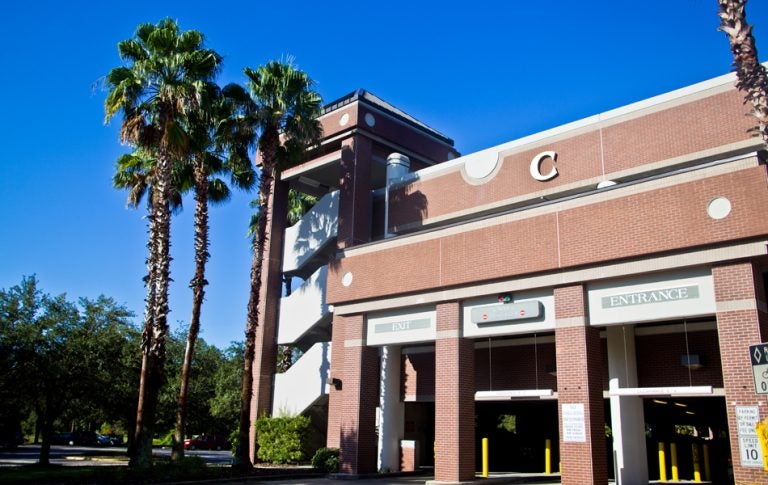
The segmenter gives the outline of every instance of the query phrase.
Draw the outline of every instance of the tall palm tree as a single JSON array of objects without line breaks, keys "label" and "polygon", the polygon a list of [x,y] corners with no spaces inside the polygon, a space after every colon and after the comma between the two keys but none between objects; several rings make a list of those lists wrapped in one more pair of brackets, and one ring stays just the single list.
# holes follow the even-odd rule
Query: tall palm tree
[{"label": "tall palm tree", "polygon": [[[156,237],[157,230],[153,213],[153,186],[156,173],[155,166],[156,158],[145,150],[138,149],[133,152],[121,155],[116,162],[116,171],[113,177],[113,184],[115,188],[128,190],[127,206],[138,209],[146,195],[147,202],[148,240],[147,244],[148,254],[146,262],[147,268],[147,274],[144,279],[146,290],[144,322],[142,333],[142,341],[147,342],[151,338],[154,306],[154,287],[152,283],[155,272],[153,245]],[[171,207],[173,211],[180,210],[182,206],[182,199],[181,194],[177,188],[179,184],[174,182],[171,201]],[[141,379],[145,379],[148,368],[147,352],[142,352]],[[129,445],[133,445],[134,436],[131,435]],[[140,382],[140,389],[145,388]],[[178,176],[173,178],[178,180]]]},{"label": "tall palm tree", "polygon": [[151,467],[151,445],[158,394],[163,378],[167,334],[168,290],[170,279],[170,211],[172,160],[185,158],[189,148],[189,137],[183,123],[188,111],[198,106],[205,85],[213,79],[218,70],[221,58],[215,51],[204,48],[202,34],[193,30],[181,32],[174,20],[166,19],[156,24],[139,24],[133,37],[118,44],[119,55],[126,65],[112,69],[105,78],[109,91],[105,101],[106,121],[122,110],[121,141],[141,148],[153,150],[156,156],[155,195],[152,214],[156,230],[151,244],[153,273],[150,283],[153,287],[152,332],[142,343],[142,352],[146,354],[146,365],[140,383],[134,444],[131,455],[131,466]]},{"label": "tall palm tree", "polygon": [[768,146],[768,73],[764,65],[760,64],[754,37],[752,33],[752,26],[747,23],[746,8],[747,0],[718,0],[721,23],[720,29],[727,34],[734,60],[734,66],[737,76],[737,88],[745,93],[745,103],[751,103],[753,114],[757,119],[758,125],[756,129],[764,144]]},{"label": "tall palm tree", "polygon": [[[254,70],[249,68],[243,69],[248,79],[247,84],[254,107],[254,122],[259,135],[258,148],[262,160],[259,187],[259,213],[265,215],[270,213],[272,184],[279,170],[297,162],[308,146],[317,142],[321,133],[321,126],[318,120],[321,108],[321,98],[313,88],[313,81],[302,71],[297,69],[289,62],[272,61]],[[250,279],[251,285],[248,305],[241,404],[238,454],[236,458],[243,467],[252,466],[249,454],[249,434],[251,401],[253,386],[253,366],[255,350],[264,248],[266,241],[266,216],[259,219],[253,243],[253,255]]]},{"label": "tall palm tree", "polygon": [[204,297],[204,288],[208,283],[205,277],[206,264],[209,257],[208,224],[208,207],[210,203],[222,203],[229,199],[230,191],[226,181],[219,177],[229,175],[231,184],[239,189],[251,189],[255,180],[255,173],[248,157],[248,149],[254,139],[251,127],[239,116],[236,101],[224,96],[218,86],[211,84],[206,91],[205,102],[197,109],[190,112],[187,123],[192,142],[192,153],[188,165],[191,169],[191,178],[186,183],[194,188],[196,206],[194,220],[195,272],[190,284],[193,294],[192,312],[181,372],[181,380],[178,399],[176,422],[171,460],[178,461],[184,458],[183,442],[185,431],[188,388],[195,345],[199,333],[201,310]]}]

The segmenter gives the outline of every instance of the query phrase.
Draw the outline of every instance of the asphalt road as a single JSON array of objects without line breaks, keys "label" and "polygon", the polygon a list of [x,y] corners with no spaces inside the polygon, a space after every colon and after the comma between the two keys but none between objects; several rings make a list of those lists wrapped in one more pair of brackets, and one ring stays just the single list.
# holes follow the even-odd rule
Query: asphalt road
[{"label": "asphalt road", "polygon": [[[75,446],[51,446],[51,463],[68,466],[114,466],[128,463],[125,447],[97,447]],[[23,445],[14,450],[0,450],[0,467],[25,465],[37,463],[40,450],[40,445]],[[209,465],[218,466],[230,465],[231,456],[230,451],[219,451],[189,450],[185,452],[186,456],[198,456],[204,459]],[[171,452],[170,448],[156,448],[152,454],[157,457],[170,457]]]}]

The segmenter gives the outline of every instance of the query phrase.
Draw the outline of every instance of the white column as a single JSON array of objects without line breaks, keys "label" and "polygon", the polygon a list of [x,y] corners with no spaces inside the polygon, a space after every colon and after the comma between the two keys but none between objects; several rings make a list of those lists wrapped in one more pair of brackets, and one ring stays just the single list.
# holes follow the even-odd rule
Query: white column
[{"label": "white column", "polygon": [[404,435],[404,405],[401,399],[400,375],[401,371],[401,350],[399,346],[385,346],[380,349],[381,366],[380,370],[379,432],[378,437],[378,469],[393,472],[400,470],[400,455],[399,444]]},{"label": "white column", "polygon": [[[617,485],[648,484],[648,468],[645,442],[645,428],[642,398],[633,396],[622,397],[612,396],[610,400],[611,418],[611,426],[613,437],[614,468],[617,474]],[[630,325],[607,327],[607,341],[609,376],[609,390],[630,387],[638,387],[634,327]]]}]

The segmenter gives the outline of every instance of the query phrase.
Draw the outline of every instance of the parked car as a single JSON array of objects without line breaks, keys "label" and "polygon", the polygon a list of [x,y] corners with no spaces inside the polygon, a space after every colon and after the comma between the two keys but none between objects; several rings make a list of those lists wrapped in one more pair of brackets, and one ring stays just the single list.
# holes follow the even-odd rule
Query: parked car
[{"label": "parked car", "polygon": [[[99,434],[93,431],[78,431],[74,432],[66,432],[56,433],[52,436],[51,443],[55,445],[82,446],[104,446],[105,442],[101,439]],[[108,439],[106,444],[108,446]]]},{"label": "parked car", "polygon": [[51,438],[51,443],[54,445],[67,445],[71,446],[75,444],[74,439],[74,433],[68,432],[61,432],[59,433],[54,433]]},{"label": "parked car", "polygon": [[203,435],[184,440],[184,450],[193,450],[197,449],[204,450],[225,450],[230,449],[231,445],[226,438],[220,436],[210,435]]}]

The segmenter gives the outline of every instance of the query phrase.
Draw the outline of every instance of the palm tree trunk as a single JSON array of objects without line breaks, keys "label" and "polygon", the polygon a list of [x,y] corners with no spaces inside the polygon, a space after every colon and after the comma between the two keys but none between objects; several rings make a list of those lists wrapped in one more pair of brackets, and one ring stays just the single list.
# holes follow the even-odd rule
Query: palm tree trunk
[{"label": "palm tree trunk", "polygon": [[[131,458],[130,466],[145,468],[152,466],[152,439],[154,434],[155,416],[159,392],[163,382],[163,375],[166,353],[166,345],[169,283],[170,279],[170,223],[171,158],[166,142],[161,141],[157,155],[157,181],[156,185],[158,202],[153,208],[156,226],[154,245],[155,276],[153,281],[154,289],[154,307],[151,337],[147,353],[147,368],[142,405],[142,423],[137,425],[138,432],[135,447],[136,453]],[[167,123],[161,118],[160,125],[165,127]]]},{"label": "palm tree trunk", "polygon": [[752,27],[748,24],[746,16],[746,6],[747,0],[718,0],[721,23],[720,29],[727,34],[734,60],[734,66],[737,76],[737,88],[745,93],[745,103],[751,103],[753,113],[758,123],[756,130],[763,141],[768,146],[768,73],[765,67],[759,61],[755,40],[752,34]]},{"label": "palm tree trunk", "polygon": [[268,149],[263,150],[262,165],[259,193],[259,215],[257,229],[253,244],[253,256],[251,272],[251,285],[248,306],[241,399],[240,422],[236,465],[242,468],[248,468],[253,466],[250,454],[250,445],[251,411],[253,392],[253,369],[255,353],[256,337],[262,280],[263,255],[267,237],[266,232],[267,221],[271,202],[271,189],[274,176],[274,154],[278,145],[276,139],[274,144]]},{"label": "palm tree trunk", "polygon": [[195,195],[196,203],[195,226],[195,274],[190,283],[193,293],[193,299],[192,312],[181,373],[181,382],[178,400],[176,426],[174,434],[172,461],[180,461],[184,456],[183,442],[185,433],[187,395],[195,344],[199,333],[201,309],[204,297],[204,289],[207,284],[205,277],[205,269],[208,258],[208,211],[207,178],[202,165],[202,160],[197,160],[195,171]]},{"label": "palm tree trunk", "polygon": [[149,352],[151,345],[155,298],[155,288],[154,283],[156,270],[155,263],[155,244],[157,229],[153,207],[159,203],[156,197],[156,192],[151,191],[148,209],[148,240],[147,244],[148,254],[146,262],[147,266],[147,275],[145,279],[145,284],[147,293],[145,301],[144,326],[142,332],[141,350],[142,356],[139,385],[139,391],[134,431],[129,441],[128,452],[132,465],[134,458],[137,454],[137,444],[139,443],[144,424],[145,406],[147,396],[146,391],[148,381],[149,363]]}]

